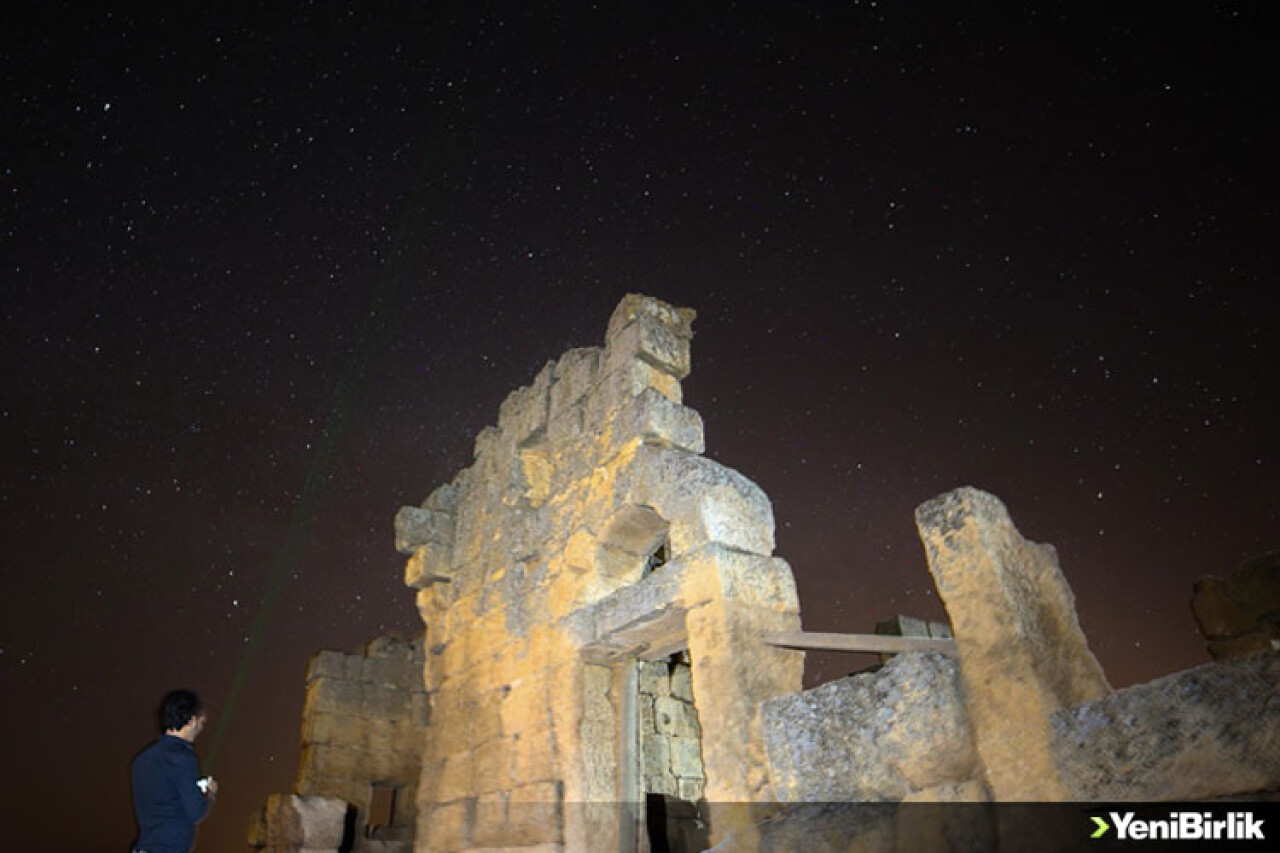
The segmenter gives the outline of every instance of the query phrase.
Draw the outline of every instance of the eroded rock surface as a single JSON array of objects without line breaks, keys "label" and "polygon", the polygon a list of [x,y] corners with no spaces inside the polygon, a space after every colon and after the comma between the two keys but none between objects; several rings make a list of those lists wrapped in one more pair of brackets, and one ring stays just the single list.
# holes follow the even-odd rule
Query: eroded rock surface
[{"label": "eroded rock surface", "polygon": [[1118,691],[1110,696],[1052,714],[1055,756],[1069,785],[1069,798],[1085,800],[1189,800],[1280,789],[1280,654],[1268,653],[1207,664]]},{"label": "eroded rock surface", "polygon": [[1064,800],[1066,792],[1053,763],[1049,714],[1108,694],[1110,689],[1078,623],[1072,593],[1063,576],[1054,547],[1030,542],[1017,531],[1004,505],[994,496],[969,487],[943,494],[916,509],[917,525],[935,583],[947,610],[957,644],[966,710],[992,794],[996,800]]},{"label": "eroded rock surface", "polygon": [[967,727],[956,659],[931,651],[896,655],[879,671],[855,675],[800,693],[768,700],[761,709],[775,797],[783,801],[835,802],[844,801],[896,801],[943,784],[969,781],[976,771],[977,755]]}]

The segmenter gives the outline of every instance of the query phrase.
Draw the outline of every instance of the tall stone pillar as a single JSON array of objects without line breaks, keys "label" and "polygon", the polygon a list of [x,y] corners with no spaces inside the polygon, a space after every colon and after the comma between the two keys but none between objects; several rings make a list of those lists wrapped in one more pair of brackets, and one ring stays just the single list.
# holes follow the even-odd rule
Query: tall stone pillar
[{"label": "tall stone pillar", "polygon": [[916,509],[916,522],[934,581],[947,610],[957,643],[966,710],[993,798],[999,801],[1056,801],[1070,798],[1053,758],[1050,713],[1104,696],[1111,691],[1078,623],[1072,593],[1062,573],[1053,546],[1029,542],[1019,534],[1002,503],[995,496],[972,488],[961,488],[932,499]]}]

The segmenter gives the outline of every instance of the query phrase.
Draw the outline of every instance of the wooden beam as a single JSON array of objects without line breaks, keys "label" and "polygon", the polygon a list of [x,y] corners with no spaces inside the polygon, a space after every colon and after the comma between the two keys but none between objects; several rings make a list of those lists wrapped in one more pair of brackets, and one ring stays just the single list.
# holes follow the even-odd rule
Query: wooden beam
[{"label": "wooden beam", "polygon": [[954,656],[957,652],[954,639],[865,634],[847,634],[794,631],[768,633],[761,636],[763,642],[770,645],[787,648],[810,650],[891,654],[913,651],[935,651]]}]

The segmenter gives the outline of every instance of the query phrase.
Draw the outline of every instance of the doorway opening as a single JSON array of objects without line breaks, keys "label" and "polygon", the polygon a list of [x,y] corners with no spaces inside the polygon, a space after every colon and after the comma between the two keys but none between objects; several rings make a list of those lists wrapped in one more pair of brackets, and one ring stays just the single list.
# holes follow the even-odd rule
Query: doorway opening
[{"label": "doorway opening", "polygon": [[702,729],[693,698],[690,660],[686,650],[664,659],[638,662],[638,731],[641,785],[645,818],[639,849],[648,853],[681,853],[706,850],[710,845],[703,800],[705,777],[701,754]]}]

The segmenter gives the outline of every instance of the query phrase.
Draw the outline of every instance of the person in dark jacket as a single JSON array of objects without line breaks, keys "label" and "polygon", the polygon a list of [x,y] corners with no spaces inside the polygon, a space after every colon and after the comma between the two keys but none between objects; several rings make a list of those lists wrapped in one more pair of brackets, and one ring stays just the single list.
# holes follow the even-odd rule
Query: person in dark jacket
[{"label": "person in dark jacket", "polygon": [[134,849],[135,853],[189,853],[193,848],[197,823],[204,819],[216,797],[217,785],[211,778],[200,779],[198,762],[193,743],[205,725],[206,715],[198,696],[190,690],[174,690],[165,696],[160,709],[162,736],[138,755],[132,764],[132,784],[135,814],[140,830]]}]

